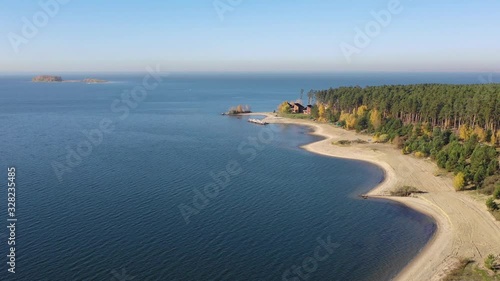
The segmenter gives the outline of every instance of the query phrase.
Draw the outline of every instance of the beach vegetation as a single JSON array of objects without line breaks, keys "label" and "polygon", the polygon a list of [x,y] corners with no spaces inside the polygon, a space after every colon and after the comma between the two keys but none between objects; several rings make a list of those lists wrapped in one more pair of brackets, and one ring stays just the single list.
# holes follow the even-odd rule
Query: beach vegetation
[{"label": "beach vegetation", "polygon": [[487,257],[484,264],[484,268],[479,266],[474,260],[466,258],[461,258],[455,266],[443,279],[443,281],[496,281],[500,281],[500,275],[495,274],[495,270],[498,266],[498,263],[495,264],[495,259],[492,260],[492,269],[486,269],[486,261]]},{"label": "beach vegetation", "polygon": [[498,204],[497,204],[493,198],[494,197],[489,197],[486,202],[486,205],[489,211],[497,211],[499,208]]},{"label": "beach vegetation", "polygon": [[492,253],[485,258],[484,263],[485,267],[490,270],[495,270],[496,263],[496,259],[494,255]]},{"label": "beach vegetation", "polygon": [[300,114],[288,113],[280,113],[279,116],[281,117],[293,119],[301,119],[306,120],[313,119],[313,117],[309,115]]},{"label": "beach vegetation", "polygon": [[495,175],[489,176],[485,178],[482,188],[479,191],[484,194],[489,195],[493,195],[497,187],[500,187],[500,175],[496,174]]},{"label": "beach vegetation", "polygon": [[348,140],[340,140],[336,142],[333,142],[334,145],[339,145],[343,146],[350,145],[352,142]]},{"label": "beach vegetation", "polygon": [[490,212],[497,221],[500,221],[500,210],[496,210],[498,211],[490,211]]},{"label": "beach vegetation", "polygon": [[474,262],[472,259],[466,258],[461,258],[453,270],[452,269],[444,279],[443,277],[443,281],[453,281],[462,280],[465,276],[469,275],[467,272],[468,266]]},{"label": "beach vegetation", "polygon": [[461,191],[464,189],[465,185],[465,177],[463,173],[461,172],[459,172],[453,179],[453,185],[456,191]]},{"label": "beach vegetation", "polygon": [[411,196],[411,194],[416,193],[422,193],[418,189],[412,186],[401,186],[390,192],[391,196],[406,197]]},{"label": "beach vegetation", "polygon": [[416,151],[414,155],[416,156],[414,157],[420,158],[424,158],[428,156],[425,152],[417,151]]},{"label": "beach vegetation", "polygon": [[376,143],[386,143],[388,142],[390,138],[388,134],[380,134],[378,133],[374,135],[373,140]]},{"label": "beach vegetation", "polygon": [[497,184],[493,193],[493,198],[496,199],[500,199],[500,183],[497,183]]},{"label": "beach vegetation", "polygon": [[448,172],[443,169],[439,168],[437,168],[433,174],[434,176],[438,177],[445,176],[447,173]]},{"label": "beach vegetation", "polygon": [[368,142],[362,139],[359,138],[353,141],[353,142],[357,144],[367,144]]},{"label": "beach vegetation", "polygon": [[405,142],[405,138],[399,136],[395,136],[393,140],[392,141],[393,144],[399,149],[403,149],[404,147]]}]

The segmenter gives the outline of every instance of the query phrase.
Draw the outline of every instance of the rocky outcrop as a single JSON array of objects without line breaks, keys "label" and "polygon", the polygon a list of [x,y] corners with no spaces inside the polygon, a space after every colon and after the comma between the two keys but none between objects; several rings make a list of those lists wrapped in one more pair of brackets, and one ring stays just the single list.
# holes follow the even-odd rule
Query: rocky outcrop
[{"label": "rocky outcrop", "polygon": [[90,84],[101,83],[105,83],[109,81],[99,79],[91,78],[87,78],[82,81],[84,83]]}]

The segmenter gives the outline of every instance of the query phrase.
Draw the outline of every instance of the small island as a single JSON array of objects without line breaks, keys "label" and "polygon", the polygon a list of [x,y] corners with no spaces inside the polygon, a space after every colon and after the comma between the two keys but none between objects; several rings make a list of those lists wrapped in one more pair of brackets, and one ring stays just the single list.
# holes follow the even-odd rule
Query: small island
[{"label": "small island", "polygon": [[76,83],[97,84],[102,83],[106,83],[109,81],[100,79],[92,78],[86,78],[82,80],[63,80],[61,76],[44,75],[40,75],[33,78],[32,77],[32,82],[41,83],[57,82]]},{"label": "small island", "polygon": [[252,113],[249,106],[247,105],[239,105],[235,107],[231,107],[226,113],[222,113],[222,115],[230,115],[247,114]]},{"label": "small island", "polygon": [[57,76],[43,75],[39,75],[41,76],[37,76],[32,79],[32,82],[61,82],[63,81],[61,76]]},{"label": "small island", "polygon": [[87,78],[82,81],[83,83],[92,84],[102,83],[106,83],[109,81],[99,79],[91,78]]}]

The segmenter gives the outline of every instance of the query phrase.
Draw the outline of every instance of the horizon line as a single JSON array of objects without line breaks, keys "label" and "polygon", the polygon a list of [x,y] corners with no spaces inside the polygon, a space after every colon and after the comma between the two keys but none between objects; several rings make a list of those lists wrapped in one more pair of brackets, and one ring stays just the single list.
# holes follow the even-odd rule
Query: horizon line
[{"label": "horizon line", "polygon": [[[198,71],[195,70],[191,71],[161,71],[162,74],[354,74],[359,73],[364,74],[368,73],[373,74],[379,73],[404,74],[431,74],[435,73],[444,74],[486,74],[484,73],[493,74],[500,74],[500,70],[496,71],[489,71],[483,70],[479,71],[475,70],[465,71],[446,71],[434,70],[426,71],[418,70],[414,71],[410,70],[246,70],[224,71],[213,71],[209,70],[203,71]],[[71,71],[67,70],[53,71],[36,71],[32,70],[20,71],[4,71],[0,70],[0,75],[29,75],[27,74],[44,75],[71,74],[99,73],[100,74],[134,74],[143,73],[147,70],[139,71],[141,70],[129,70],[117,71],[105,70]]]}]

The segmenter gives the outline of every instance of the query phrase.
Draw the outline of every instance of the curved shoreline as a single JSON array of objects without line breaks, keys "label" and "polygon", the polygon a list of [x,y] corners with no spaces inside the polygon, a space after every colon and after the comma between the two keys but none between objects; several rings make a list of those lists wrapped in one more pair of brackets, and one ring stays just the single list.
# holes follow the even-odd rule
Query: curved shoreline
[{"label": "curved shoreline", "polygon": [[[485,204],[463,193],[458,193],[454,191],[451,178],[444,176],[436,176],[432,173],[438,168],[433,162],[401,154],[400,151],[387,144],[376,144],[370,142],[371,137],[309,120],[280,118],[268,113],[254,113],[246,115],[266,116],[265,121],[271,124],[290,124],[308,126],[314,129],[313,134],[325,138],[318,141],[300,147],[312,153],[333,157],[365,161],[381,167],[385,174],[383,181],[367,193],[368,198],[382,198],[403,204],[408,207],[433,218],[437,228],[433,236],[419,253],[393,280],[440,280],[448,274],[455,266],[462,257],[471,258],[481,263],[486,256],[491,253],[500,253],[500,225],[486,209]],[[388,196],[390,190],[401,185],[411,185],[427,193],[412,197],[396,197]],[[364,139],[368,144],[356,144],[348,146],[333,146],[331,141]]]}]

